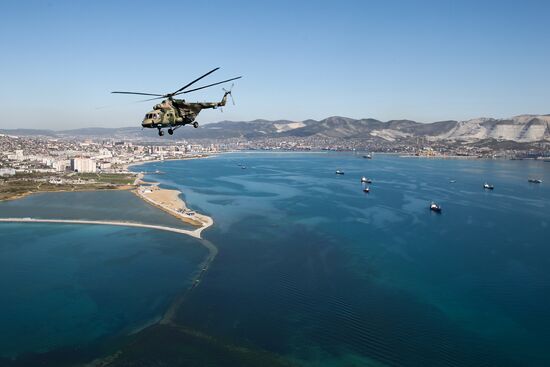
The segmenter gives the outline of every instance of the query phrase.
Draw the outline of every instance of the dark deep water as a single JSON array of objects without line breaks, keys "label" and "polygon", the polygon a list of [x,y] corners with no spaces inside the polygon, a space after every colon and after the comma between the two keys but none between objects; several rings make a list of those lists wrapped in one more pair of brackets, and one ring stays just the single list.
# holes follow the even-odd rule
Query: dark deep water
[{"label": "dark deep water", "polygon": [[[147,171],[158,169],[166,173],[150,178],[182,190],[192,208],[212,214],[217,224],[204,235],[220,248],[220,253],[202,283],[187,300],[178,317],[179,323],[236,343],[268,350],[305,364],[333,366],[366,365],[518,365],[550,366],[550,257],[550,163],[528,161],[446,160],[406,158],[377,154],[373,160],[361,159],[361,155],[329,153],[325,154],[251,153],[225,155],[208,159],[148,164]],[[370,194],[362,193],[360,179],[364,175],[373,179]],[[441,204],[444,212],[439,215],[428,210],[431,199]],[[496,186],[494,191],[486,191],[481,187],[486,180]],[[529,177],[543,178],[543,184],[527,183]],[[336,169],[345,170],[345,176],[334,175]]]},{"label": "dark deep water", "polygon": [[[248,365],[280,365],[272,356],[306,366],[550,366],[550,244],[550,163],[527,161],[447,160],[404,158],[377,154],[372,161],[348,153],[238,153],[206,159],[152,163],[132,168],[165,173],[147,178],[183,191],[189,207],[213,215],[215,226],[203,233],[220,251],[199,285],[185,299],[175,318],[178,328],[146,328],[113,366],[144,365],[204,365],[209,357],[211,365],[237,366],[246,356]],[[55,340],[72,340],[79,345],[102,335],[121,333],[162,313],[174,295],[186,289],[206,251],[192,239],[158,231],[95,226],[21,224],[0,224],[0,284],[4,299],[18,299],[22,307],[10,302],[0,304],[1,327],[17,334],[20,324],[32,331],[37,322]],[[0,208],[20,215],[38,205],[38,214],[47,218],[48,199],[37,196],[35,204],[13,203]],[[32,338],[4,337],[0,345],[23,349],[44,341],[44,334],[34,333]],[[363,193],[360,178],[364,175],[373,179],[370,195]],[[427,207],[433,199],[443,206],[443,214],[431,213]],[[69,333],[46,328],[59,322],[68,326]],[[86,214],[99,216],[88,196]],[[482,190],[485,180],[495,185],[494,191]],[[542,178],[543,184],[527,183],[529,177]],[[132,215],[122,204],[112,208]],[[155,221],[171,221],[169,217],[155,216]],[[345,176],[334,175],[335,169],[345,170]],[[133,209],[141,205],[126,197]],[[73,333],[77,325],[87,332]],[[115,194],[108,201],[119,202]]]}]

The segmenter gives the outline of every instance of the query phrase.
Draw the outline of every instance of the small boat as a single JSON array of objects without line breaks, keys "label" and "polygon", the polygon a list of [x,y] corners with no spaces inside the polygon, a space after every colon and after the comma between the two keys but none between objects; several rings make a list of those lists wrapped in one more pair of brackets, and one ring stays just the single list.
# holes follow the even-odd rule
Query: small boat
[{"label": "small boat", "polygon": [[540,179],[528,179],[528,182],[533,183],[542,183],[542,180]]},{"label": "small boat", "polygon": [[440,213],[441,211],[442,210],[440,205],[434,202],[431,202],[430,207],[429,207],[432,211]]},{"label": "small boat", "polygon": [[483,188],[486,189],[493,190],[494,188],[494,186],[487,183],[484,183]]},{"label": "small boat", "polygon": [[456,183],[456,180],[451,180],[448,182],[452,183]]},{"label": "small boat", "polygon": [[372,159],[372,155],[370,154],[366,154],[368,155],[364,155],[363,158],[368,159]]},{"label": "small boat", "polygon": [[344,173],[344,171],[338,170],[337,169],[335,173],[338,175],[343,175]]},{"label": "small boat", "polygon": [[361,183],[370,183],[368,184],[372,183],[372,180],[363,176],[361,179]]},{"label": "small boat", "polygon": [[363,190],[363,192],[368,193],[370,192],[370,188],[369,187],[365,187]]},{"label": "small boat", "polygon": [[243,165],[242,167],[241,165],[241,169],[246,169],[247,167]]}]

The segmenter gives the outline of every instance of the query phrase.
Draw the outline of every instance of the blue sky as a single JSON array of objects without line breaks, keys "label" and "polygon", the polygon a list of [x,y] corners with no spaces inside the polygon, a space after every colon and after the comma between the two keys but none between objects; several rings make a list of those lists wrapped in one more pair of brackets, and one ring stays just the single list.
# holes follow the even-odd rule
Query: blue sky
[{"label": "blue sky", "polygon": [[[205,79],[205,84],[243,74],[233,89],[237,106],[229,106],[222,112],[211,110],[202,112],[198,120],[203,123],[222,120],[282,119],[299,120],[337,115],[358,118],[396,119],[407,118],[423,122],[480,117],[504,117],[526,113],[550,113],[550,28],[548,24],[550,1],[369,1],[222,1],[14,1],[0,1],[0,46],[0,84],[1,128],[19,127],[60,129],[90,126],[131,126],[140,122],[153,103],[135,103],[140,97],[109,94],[113,89],[159,93],[172,91],[214,67],[221,66],[219,71]],[[187,95],[188,100],[218,100],[223,93],[220,86]]]}]

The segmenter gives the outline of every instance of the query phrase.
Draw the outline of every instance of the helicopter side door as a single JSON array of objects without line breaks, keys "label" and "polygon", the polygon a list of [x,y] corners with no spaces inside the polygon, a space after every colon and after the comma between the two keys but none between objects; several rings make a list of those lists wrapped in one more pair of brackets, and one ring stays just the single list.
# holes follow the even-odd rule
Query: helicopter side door
[{"label": "helicopter side door", "polygon": [[176,117],[173,110],[169,110],[164,112],[163,121],[163,125],[170,126],[174,126],[175,124]]}]

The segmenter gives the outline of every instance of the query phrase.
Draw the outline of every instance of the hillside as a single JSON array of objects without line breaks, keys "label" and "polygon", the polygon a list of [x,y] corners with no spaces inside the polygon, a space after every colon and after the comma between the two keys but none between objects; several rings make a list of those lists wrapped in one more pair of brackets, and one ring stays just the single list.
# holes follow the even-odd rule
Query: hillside
[{"label": "hillside", "polygon": [[[392,120],[385,122],[374,119],[357,119],[335,116],[318,121],[314,120],[295,121],[283,120],[270,121],[266,120],[256,120],[247,122],[237,121],[224,121],[202,125],[198,130],[187,126],[178,130],[173,137],[166,136],[161,139],[225,139],[236,138],[252,140],[260,138],[301,138],[311,137],[324,138],[381,140],[391,142],[411,138],[425,138],[431,141],[456,141],[473,142],[487,140],[525,142],[550,141],[550,115],[521,115],[505,119],[481,118],[464,121],[442,121],[430,123],[421,123],[410,120]],[[0,130],[2,134],[29,136],[104,138],[152,140],[159,139],[155,130],[141,129],[139,125],[135,127],[113,128],[84,128],[60,131],[46,130],[6,129]]]}]

